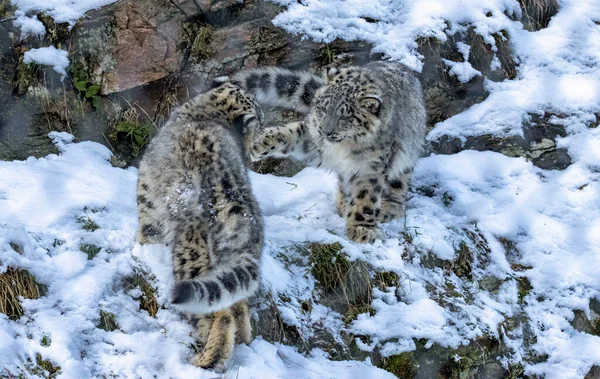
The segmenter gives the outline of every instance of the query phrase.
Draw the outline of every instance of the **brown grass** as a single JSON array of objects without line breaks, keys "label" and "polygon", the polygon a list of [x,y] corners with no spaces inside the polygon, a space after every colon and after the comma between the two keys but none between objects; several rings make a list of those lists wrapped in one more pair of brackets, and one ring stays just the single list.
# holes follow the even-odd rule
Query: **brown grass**
[{"label": "brown grass", "polygon": [[6,314],[10,319],[15,320],[21,317],[24,312],[19,299],[21,297],[28,299],[37,299],[44,295],[47,287],[37,282],[34,277],[28,271],[9,267],[5,273],[0,274],[0,312]]}]

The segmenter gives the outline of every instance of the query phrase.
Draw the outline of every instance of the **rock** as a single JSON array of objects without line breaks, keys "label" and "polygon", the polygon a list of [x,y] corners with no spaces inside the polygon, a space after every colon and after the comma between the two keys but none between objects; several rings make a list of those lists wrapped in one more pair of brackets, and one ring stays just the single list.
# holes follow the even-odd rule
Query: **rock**
[{"label": "rock", "polygon": [[428,148],[429,153],[444,154],[454,154],[463,150],[491,151],[498,152],[510,157],[523,157],[531,161],[535,165],[543,169],[564,170],[571,164],[571,159],[566,148],[557,148],[555,140],[559,137],[566,137],[566,132],[564,126],[549,121],[557,115],[550,114],[540,115],[532,114],[530,121],[524,122],[523,131],[523,136],[498,137],[493,135],[485,135],[468,137],[464,143],[457,138],[442,136],[439,140],[430,142]]},{"label": "rock", "polygon": [[[419,51],[423,56],[423,69],[419,76],[423,87],[427,110],[429,127],[432,128],[435,124],[459,113],[471,106],[484,100],[488,94],[483,85],[485,78],[495,81],[500,81],[506,78],[513,78],[516,74],[516,65],[511,51],[507,33],[501,32],[495,36],[495,50],[489,45],[471,27],[464,33],[459,33],[452,35],[444,42],[432,38],[419,40]],[[481,76],[476,76],[466,83],[462,83],[455,77],[449,74],[446,66],[440,60],[445,59],[457,62],[464,62],[465,58],[458,50],[457,43],[465,43],[472,47],[467,60],[476,70],[480,71]],[[498,59],[500,67],[491,68],[494,58]]]},{"label": "rock", "polygon": [[600,366],[593,366],[590,370],[586,375],[584,379],[600,379]]},{"label": "rock", "polygon": [[101,94],[108,94],[122,91],[163,78],[177,71],[182,57],[178,48],[182,38],[182,22],[184,17],[172,4],[165,0],[157,1],[144,0],[140,1],[123,0],[89,13],[89,17],[78,25],[73,39],[77,53],[74,60],[84,65],[92,82],[101,85]]}]

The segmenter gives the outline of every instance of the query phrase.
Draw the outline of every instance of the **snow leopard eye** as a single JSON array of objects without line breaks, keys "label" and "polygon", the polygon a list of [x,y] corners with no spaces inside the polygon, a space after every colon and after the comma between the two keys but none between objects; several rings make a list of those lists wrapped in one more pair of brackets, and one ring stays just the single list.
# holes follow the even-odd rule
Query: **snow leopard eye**
[{"label": "snow leopard eye", "polygon": [[379,115],[381,103],[379,99],[375,97],[366,97],[361,100],[361,106],[366,109],[371,113],[375,115]]}]

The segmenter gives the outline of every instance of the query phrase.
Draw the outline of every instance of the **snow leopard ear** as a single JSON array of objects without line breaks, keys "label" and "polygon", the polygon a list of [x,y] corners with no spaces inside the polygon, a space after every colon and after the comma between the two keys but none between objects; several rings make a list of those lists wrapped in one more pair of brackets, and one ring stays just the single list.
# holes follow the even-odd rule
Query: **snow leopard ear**
[{"label": "snow leopard ear", "polygon": [[321,75],[323,78],[326,84],[328,84],[339,71],[336,67],[327,67],[322,69],[322,73]]},{"label": "snow leopard ear", "polygon": [[367,96],[362,99],[360,103],[362,107],[366,109],[371,113],[377,116],[378,116],[380,112],[381,102],[378,96]]}]

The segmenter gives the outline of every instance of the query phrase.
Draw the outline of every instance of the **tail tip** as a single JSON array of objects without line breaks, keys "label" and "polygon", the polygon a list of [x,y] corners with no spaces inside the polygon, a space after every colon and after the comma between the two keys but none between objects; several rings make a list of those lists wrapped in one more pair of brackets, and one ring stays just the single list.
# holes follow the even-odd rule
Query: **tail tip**
[{"label": "tail tip", "polygon": [[182,304],[188,302],[193,295],[193,287],[191,283],[187,281],[181,281],[183,282],[176,283],[173,290],[172,295],[172,299],[171,304]]}]

